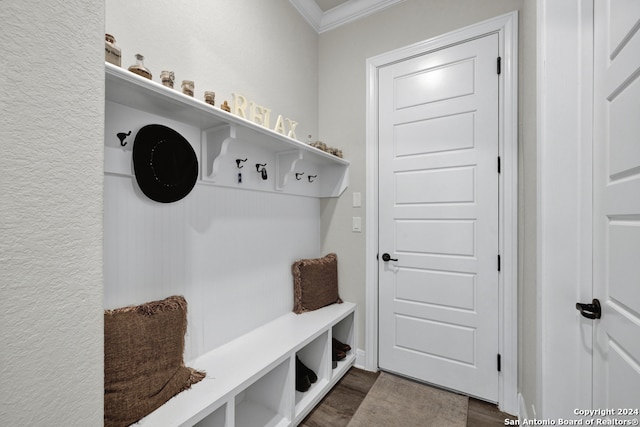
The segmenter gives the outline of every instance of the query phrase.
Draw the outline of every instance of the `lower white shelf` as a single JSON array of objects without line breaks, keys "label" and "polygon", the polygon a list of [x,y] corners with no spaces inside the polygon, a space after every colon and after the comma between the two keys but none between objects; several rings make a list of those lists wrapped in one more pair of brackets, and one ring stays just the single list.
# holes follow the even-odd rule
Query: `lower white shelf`
[{"label": "lower white shelf", "polygon": [[258,403],[245,400],[236,406],[235,426],[258,427],[264,426],[267,427],[283,427],[289,425],[290,421],[281,415],[266,407]]},{"label": "lower white shelf", "polygon": [[[192,361],[186,365],[208,373],[205,379],[171,399],[137,424],[141,426],[256,427],[274,427],[295,426],[304,418],[355,362],[355,342],[356,306],[352,302],[331,305],[315,311],[299,315],[288,313]],[[295,390],[295,364],[296,355],[318,375],[318,380],[307,392],[301,393]],[[353,348],[344,360],[340,361],[336,368],[332,370],[331,351],[333,335]]]}]

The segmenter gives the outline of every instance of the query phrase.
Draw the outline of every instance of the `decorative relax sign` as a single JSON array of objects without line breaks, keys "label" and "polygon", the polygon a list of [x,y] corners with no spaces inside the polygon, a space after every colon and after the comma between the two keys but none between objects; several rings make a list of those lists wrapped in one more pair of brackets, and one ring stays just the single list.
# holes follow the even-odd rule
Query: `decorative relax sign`
[{"label": "decorative relax sign", "polygon": [[[291,119],[278,115],[275,126],[271,129],[270,124],[270,118],[271,110],[263,106],[256,104],[252,101],[248,101],[243,95],[233,93],[233,106],[232,113],[243,118],[251,120],[255,123],[270,129],[294,139],[297,139],[295,133],[295,129],[298,123]],[[249,112],[247,116],[247,109],[249,109]],[[288,131],[284,128],[288,126]]]}]

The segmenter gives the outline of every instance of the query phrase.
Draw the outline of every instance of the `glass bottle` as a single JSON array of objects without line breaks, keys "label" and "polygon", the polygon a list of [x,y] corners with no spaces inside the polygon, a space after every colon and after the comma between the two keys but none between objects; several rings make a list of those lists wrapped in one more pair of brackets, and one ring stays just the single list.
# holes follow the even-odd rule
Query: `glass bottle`
[{"label": "glass bottle", "polygon": [[115,37],[110,34],[105,34],[105,60],[110,63],[111,63],[117,66],[121,66],[121,49],[115,45]]},{"label": "glass bottle", "polygon": [[144,56],[140,54],[135,54],[136,60],[136,64],[129,67],[128,70],[134,73],[151,80],[152,79],[152,75],[150,71],[145,67],[143,62],[144,58]]}]

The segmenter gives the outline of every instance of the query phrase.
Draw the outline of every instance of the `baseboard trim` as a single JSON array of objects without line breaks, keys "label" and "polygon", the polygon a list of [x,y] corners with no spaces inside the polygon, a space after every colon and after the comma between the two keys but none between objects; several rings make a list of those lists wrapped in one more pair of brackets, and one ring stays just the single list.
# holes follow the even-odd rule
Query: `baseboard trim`
[{"label": "baseboard trim", "polygon": [[364,350],[360,349],[356,349],[356,354],[355,367],[362,370],[365,370],[373,372],[377,372],[377,369],[372,371],[372,370],[366,368],[366,353]]},{"label": "baseboard trim", "polygon": [[521,424],[524,420],[529,420],[528,412],[526,408],[526,404],[524,398],[521,393],[518,393],[518,418]]}]

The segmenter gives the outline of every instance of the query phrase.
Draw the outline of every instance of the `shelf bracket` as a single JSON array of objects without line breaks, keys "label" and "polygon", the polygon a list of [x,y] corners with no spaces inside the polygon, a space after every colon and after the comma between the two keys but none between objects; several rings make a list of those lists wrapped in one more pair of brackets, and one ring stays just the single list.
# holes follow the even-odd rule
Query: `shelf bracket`
[{"label": "shelf bracket", "polygon": [[229,144],[236,140],[236,126],[227,124],[210,128],[202,131],[202,167],[202,177],[203,181],[215,182],[221,164],[227,153]]},{"label": "shelf bracket", "polygon": [[295,171],[295,167],[299,160],[303,159],[303,154],[302,150],[297,149],[286,151],[276,153],[276,190],[283,191],[287,184],[290,177],[294,175]]}]

